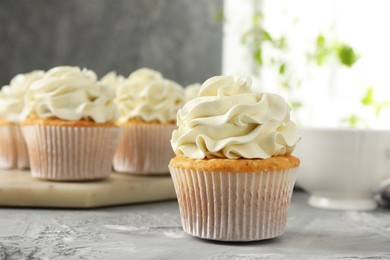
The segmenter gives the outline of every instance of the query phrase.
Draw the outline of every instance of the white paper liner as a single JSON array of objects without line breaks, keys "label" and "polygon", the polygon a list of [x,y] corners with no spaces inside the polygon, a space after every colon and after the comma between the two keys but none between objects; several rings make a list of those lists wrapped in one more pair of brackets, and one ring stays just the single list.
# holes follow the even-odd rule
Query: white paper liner
[{"label": "white paper liner", "polygon": [[118,146],[113,162],[114,170],[118,172],[140,174],[169,174],[168,164],[171,158],[175,156],[171,146],[170,141],[173,130],[176,129],[176,125],[154,124],[132,124],[122,126],[123,132],[123,136]]},{"label": "white paper liner", "polygon": [[201,238],[224,241],[250,241],[267,239],[280,236],[284,231],[286,224],[288,208],[297,174],[297,168],[276,171],[251,173],[215,172],[199,171],[188,169],[175,168],[170,166],[170,170],[178,199],[183,228],[185,232]]},{"label": "white paper liner", "polygon": [[103,178],[107,176],[111,173],[111,164],[115,151],[117,145],[121,136],[121,129],[117,127],[76,127],[41,125],[29,125],[21,127],[27,143],[31,167],[31,173],[33,177],[50,180],[65,181],[90,180]]},{"label": "white paper liner", "polygon": [[29,167],[29,159],[26,144],[23,137],[19,124],[10,124],[0,125],[0,168],[9,169],[13,169],[17,168],[21,169]]}]

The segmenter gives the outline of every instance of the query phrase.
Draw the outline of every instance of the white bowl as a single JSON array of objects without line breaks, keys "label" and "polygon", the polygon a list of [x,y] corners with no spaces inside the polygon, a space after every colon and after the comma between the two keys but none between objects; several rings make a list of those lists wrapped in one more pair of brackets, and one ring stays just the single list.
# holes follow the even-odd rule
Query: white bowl
[{"label": "white bowl", "polygon": [[296,149],[294,154],[301,159],[300,171],[297,182],[300,187],[310,193],[309,203],[311,206],[328,209],[349,210],[371,210],[376,208],[375,194],[390,180],[390,130],[348,129],[303,128],[299,130],[302,138]]}]

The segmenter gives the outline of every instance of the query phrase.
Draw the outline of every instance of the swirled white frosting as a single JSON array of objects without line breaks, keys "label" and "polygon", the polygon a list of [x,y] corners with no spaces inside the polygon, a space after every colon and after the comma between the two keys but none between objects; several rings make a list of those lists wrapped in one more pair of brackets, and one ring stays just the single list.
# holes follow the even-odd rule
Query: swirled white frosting
[{"label": "swirled white frosting", "polygon": [[185,88],[186,103],[187,102],[197,97],[198,97],[199,92],[201,85],[202,84],[196,83],[189,85]]},{"label": "swirled white frosting", "polygon": [[173,132],[171,143],[176,154],[183,155],[194,159],[211,158],[226,158],[230,159],[245,158],[265,158],[292,153],[298,141],[297,129],[295,123],[290,120],[290,107],[283,98],[275,94],[259,93],[251,91],[251,82],[249,78],[244,78],[228,76],[219,76],[208,79],[202,86],[199,93],[199,97],[190,101],[178,112],[177,119],[178,129]]},{"label": "swirled white frosting", "polygon": [[24,112],[25,116],[32,114],[44,118],[49,118],[53,117],[65,120],[78,120],[83,119],[92,120],[98,123],[102,123],[115,121],[118,115],[116,107],[113,101],[115,94],[108,86],[100,84],[97,80],[96,74],[93,71],[85,69],[82,70],[78,67],[63,66],[53,68],[46,73],[43,78],[34,82],[31,86],[26,96],[26,100]]},{"label": "swirled white frosting", "polygon": [[40,71],[36,70],[29,73],[16,75],[11,81],[9,85],[3,87],[0,92],[0,118],[12,122],[19,123],[23,120],[22,113],[24,105],[24,97],[26,93],[29,89],[31,84],[35,81],[43,77],[45,71]]},{"label": "swirled white frosting", "polygon": [[146,122],[156,120],[162,123],[168,123],[176,120],[176,115],[179,108],[181,108],[184,102],[185,96],[183,88],[178,84],[172,81],[165,79],[159,72],[145,68],[134,71],[125,82],[119,87],[117,89],[115,102],[117,103],[120,115],[119,122],[126,122],[130,119],[135,118],[140,118]]},{"label": "swirled white frosting", "polygon": [[100,83],[107,85],[111,88],[115,90],[117,87],[124,83],[125,79],[126,78],[121,75],[116,73],[117,72],[111,71],[105,75],[100,79]]}]

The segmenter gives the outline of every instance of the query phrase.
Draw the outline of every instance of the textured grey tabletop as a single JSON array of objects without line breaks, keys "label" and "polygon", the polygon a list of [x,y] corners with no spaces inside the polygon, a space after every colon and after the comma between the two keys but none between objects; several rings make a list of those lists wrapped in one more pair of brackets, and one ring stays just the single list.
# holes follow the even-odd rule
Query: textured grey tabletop
[{"label": "textured grey tabletop", "polygon": [[87,210],[62,210],[40,209],[0,208],[0,259],[390,259],[390,209],[380,209],[370,212],[354,212],[328,211],[311,208],[306,203],[308,196],[302,192],[294,192],[286,231],[282,237],[268,241],[245,243],[225,243],[205,241],[191,237],[182,231],[177,202],[175,201]]}]

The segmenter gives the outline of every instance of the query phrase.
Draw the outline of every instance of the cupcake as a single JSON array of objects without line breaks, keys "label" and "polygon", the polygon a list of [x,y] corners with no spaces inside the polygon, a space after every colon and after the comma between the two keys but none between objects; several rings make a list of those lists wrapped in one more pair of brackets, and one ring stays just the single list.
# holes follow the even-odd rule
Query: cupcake
[{"label": "cupcake", "polygon": [[173,132],[171,143],[176,155],[170,162],[169,166],[178,199],[184,232],[201,238],[225,241],[249,241],[273,238],[281,235],[285,228],[288,208],[300,160],[291,155],[298,141],[296,125],[290,120],[290,107],[280,96],[273,94],[252,92],[250,79],[230,76],[218,76],[207,80],[201,87],[198,98],[191,100],[178,112],[177,119],[178,129]]},{"label": "cupcake", "polygon": [[26,141],[28,149],[32,176],[42,179],[58,181],[74,181],[100,179],[108,176],[111,172],[111,164],[115,150],[121,136],[121,129],[114,124],[118,115],[116,107],[113,101],[114,93],[109,87],[98,83],[95,73],[89,70],[64,66],[51,69],[41,79],[34,82],[26,94],[25,105],[23,113],[26,119],[22,123],[22,131]]},{"label": "cupcake", "polygon": [[165,79],[159,72],[144,68],[133,72],[123,84],[117,88],[116,97],[115,101],[118,107],[120,116],[117,124],[123,129],[124,134],[118,146],[113,162],[114,170],[118,172],[144,174],[169,174],[168,163],[174,154],[170,145],[170,139],[173,131],[176,127],[176,116],[178,109],[184,104],[184,91],[182,87],[175,82]]},{"label": "cupcake", "polygon": [[24,105],[24,96],[30,87],[31,84],[42,77],[44,73],[43,71],[34,71],[29,73],[16,75],[11,81],[9,85],[2,88],[0,92],[0,168],[11,169],[17,168],[21,169],[29,167],[29,160],[26,145],[20,129],[20,123],[22,119],[22,112]]}]

